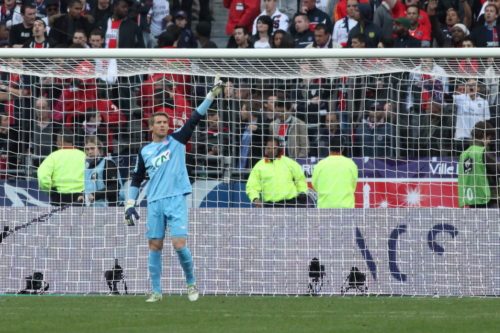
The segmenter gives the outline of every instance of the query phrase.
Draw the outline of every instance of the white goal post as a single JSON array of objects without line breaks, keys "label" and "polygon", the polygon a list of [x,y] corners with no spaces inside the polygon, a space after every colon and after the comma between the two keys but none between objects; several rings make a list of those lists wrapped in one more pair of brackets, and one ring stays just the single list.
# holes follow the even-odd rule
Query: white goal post
[{"label": "white goal post", "polygon": [[[26,292],[37,293],[49,283],[48,294],[108,294],[110,286],[105,275],[117,263],[124,269],[117,285],[119,293],[125,293],[122,281],[126,282],[129,294],[144,294],[150,291],[147,263],[148,249],[144,233],[147,210],[144,182],[137,201],[141,218],[134,228],[123,224],[123,206],[139,149],[151,140],[147,119],[153,112],[167,112],[172,116],[171,129],[179,129],[204,98],[218,73],[229,86],[212,104],[186,148],[188,173],[194,190],[189,196],[189,246],[193,254],[197,283],[201,294],[234,295],[342,295],[349,282],[346,278],[355,266],[367,277],[362,289],[350,289],[346,294],[449,296],[498,296],[500,292],[500,230],[498,209],[462,209],[457,181],[460,154],[472,144],[471,130],[476,122],[487,121],[499,135],[500,115],[500,49],[461,49],[146,49],[39,49],[1,49],[0,66],[0,294],[25,292],[28,277],[39,271],[45,277],[41,287]],[[98,137],[100,156],[88,156],[89,165],[106,157],[113,161],[118,181],[97,189],[96,173],[89,172],[83,207],[52,208],[50,198],[38,185],[37,170],[48,154],[56,150],[57,132],[63,129],[73,134],[75,148],[85,150],[90,138]],[[307,199],[302,208],[254,208],[248,197],[245,184],[254,165],[265,156],[266,138],[278,137],[283,154],[298,162],[305,176]],[[330,137],[340,135],[344,154],[355,162],[359,170],[354,209],[316,209],[318,197],[311,180],[316,164],[329,155]],[[175,254],[164,246],[162,285],[165,294],[185,293],[184,279]],[[310,263],[316,257],[324,268],[324,274],[310,271]],[[500,150],[500,142],[495,138],[489,146],[492,154]]]}]

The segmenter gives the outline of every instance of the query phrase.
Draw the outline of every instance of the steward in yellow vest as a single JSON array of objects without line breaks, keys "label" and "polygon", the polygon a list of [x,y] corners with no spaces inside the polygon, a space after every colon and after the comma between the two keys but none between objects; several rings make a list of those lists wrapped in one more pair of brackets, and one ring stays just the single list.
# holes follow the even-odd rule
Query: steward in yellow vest
[{"label": "steward in yellow vest", "polygon": [[57,138],[57,142],[58,150],[50,154],[43,162],[38,169],[37,176],[40,189],[50,195],[52,205],[58,206],[73,203],[77,201],[79,196],[81,196],[84,190],[84,176],[86,157],[84,152],[75,148],[73,134],[68,130],[64,130]]},{"label": "steward in yellow vest", "polygon": [[358,177],[358,169],[356,164],[351,159],[341,155],[342,150],[340,136],[335,136],[330,139],[330,156],[320,161],[314,168],[312,176],[312,185],[318,195],[317,208],[355,208],[355,200],[354,193],[356,188]]},{"label": "steward in yellow vest", "polygon": [[307,193],[308,189],[305,176],[300,165],[293,160],[285,156],[281,156],[280,151],[279,142],[277,138],[272,138],[266,141],[265,156],[267,157],[257,162],[252,170],[246,185],[246,193],[250,200],[257,207],[297,207],[297,205],[305,205],[307,202]]}]

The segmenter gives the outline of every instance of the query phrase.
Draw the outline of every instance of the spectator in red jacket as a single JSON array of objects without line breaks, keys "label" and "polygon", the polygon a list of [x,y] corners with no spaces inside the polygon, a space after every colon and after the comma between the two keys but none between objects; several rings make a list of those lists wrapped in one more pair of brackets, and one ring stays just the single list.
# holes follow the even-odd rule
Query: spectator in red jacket
[{"label": "spectator in red jacket", "polygon": [[[146,83],[142,86],[137,99],[139,105],[142,107],[143,113],[144,126],[148,129],[147,119],[153,112],[157,112],[158,106],[155,102],[155,92],[160,89],[166,91],[169,99],[173,100],[173,104],[172,104],[177,115],[183,119],[187,119],[190,114],[190,105],[183,95],[178,93],[176,90],[176,83],[165,76],[158,76],[156,81],[151,81],[146,84]],[[156,101],[158,101],[157,97]]]},{"label": "spectator in red jacket", "polygon": [[[53,118],[57,121],[72,121],[75,113],[84,113],[86,109],[92,107],[91,103],[95,103],[97,99],[97,90],[96,83],[94,78],[87,78],[83,77],[94,71],[94,66],[89,61],[85,60],[80,63],[76,68],[74,72],[75,78],[71,80],[70,86],[64,89],[55,104]],[[73,44],[81,48],[85,48],[80,44]]]},{"label": "spectator in red jacket", "polygon": [[[420,1],[421,0],[402,0],[406,5],[407,9],[411,6],[417,6],[419,9],[418,20],[418,24],[424,29],[428,29],[430,32],[431,28],[430,19],[429,20],[428,14],[424,10],[420,9],[422,7]],[[407,11],[405,11],[405,16],[407,13]]]},{"label": "spectator in red jacket", "polygon": [[260,0],[223,0],[224,7],[229,9],[229,13],[228,20],[226,27],[226,32],[227,36],[232,34],[236,26],[244,26],[249,30],[247,31],[252,31],[252,26],[255,19],[260,13]]},{"label": "spectator in red jacket", "polygon": [[421,41],[421,47],[431,47],[431,26],[426,26],[419,24],[419,9],[416,5],[412,5],[407,7],[407,17],[411,24],[411,28],[409,30],[409,35],[416,38]]},{"label": "spectator in red jacket", "polygon": [[[154,106],[154,91],[159,88],[172,89],[172,93],[176,96],[176,100],[183,106],[190,105],[185,99],[184,96],[189,95],[191,90],[188,85],[190,82],[190,78],[188,75],[176,74],[165,74],[159,73],[151,75],[151,77],[143,83],[137,94],[137,103],[143,110],[143,117],[150,116],[153,112]],[[171,85],[172,81],[175,85]]]},{"label": "spectator in red jacket", "polygon": [[88,109],[92,108],[98,110],[103,119],[103,122],[115,127],[125,124],[126,120],[125,116],[119,108],[114,104],[110,101],[105,99],[92,99],[90,100],[85,100],[78,104],[75,112],[67,113],[65,119],[66,127],[72,127],[74,123],[74,119],[76,116],[84,114]]}]

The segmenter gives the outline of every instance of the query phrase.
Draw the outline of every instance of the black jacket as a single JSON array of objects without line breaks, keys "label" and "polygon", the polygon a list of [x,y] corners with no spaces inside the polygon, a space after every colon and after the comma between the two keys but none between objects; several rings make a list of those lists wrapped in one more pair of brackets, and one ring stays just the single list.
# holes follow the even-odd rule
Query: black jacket
[{"label": "black jacket", "polygon": [[[481,25],[483,26],[477,26],[472,30],[471,37],[474,39],[476,48],[477,47],[498,47],[499,45],[499,41],[488,40],[488,35],[491,34],[488,29],[487,26]],[[497,31],[500,30],[500,28],[497,28]],[[500,27],[500,25],[497,25],[497,27]]]},{"label": "black jacket", "polygon": [[307,30],[301,33],[296,32],[296,33],[292,35],[295,40],[296,48],[304,48],[308,46],[310,44],[315,41],[314,34],[311,30]]},{"label": "black jacket", "polygon": [[[140,3],[145,5],[138,5],[136,6],[137,16],[138,16],[136,21],[139,25],[142,31],[145,32],[149,33],[150,32],[149,25],[147,18],[149,12],[152,7],[153,3],[153,0],[141,0]],[[111,4],[110,7],[112,6]]]},{"label": "black jacket", "polygon": [[[120,191],[118,167],[114,161],[107,160],[105,166],[103,170],[103,180],[105,184],[105,188],[99,191],[93,192],[94,200],[98,200],[107,199],[109,206],[116,206],[118,201],[119,191]],[[93,169],[102,161],[102,157],[91,160],[87,160],[89,163],[89,169]]]},{"label": "black jacket", "polygon": [[9,42],[13,45],[22,45],[31,38],[33,37],[32,28],[25,28],[22,22],[20,23],[12,26],[10,30],[9,37]]},{"label": "black jacket", "polygon": [[92,24],[89,20],[87,16],[82,16],[78,19],[74,20],[74,28],[72,32],[70,31],[69,16],[66,14],[54,19],[53,23],[51,27],[49,37],[54,40],[58,44],[66,44],[70,45],[74,42],[72,42],[74,31],[79,30],[83,30],[88,37],[92,29]]},{"label": "black jacket", "polygon": [[420,48],[421,46],[421,41],[418,39],[409,35],[404,36],[406,37],[395,37],[393,38],[394,44],[394,48]]},{"label": "black jacket", "polygon": [[[118,48],[145,48],[142,32],[141,28],[137,24],[127,17],[121,22],[118,31]],[[99,24],[99,28],[102,32],[102,36],[105,40],[109,21],[110,17],[104,17]]]},{"label": "black jacket", "polygon": [[194,36],[194,34],[190,29],[184,28],[181,31],[181,32],[177,46],[177,48],[197,48],[198,44]]},{"label": "black jacket", "polygon": [[352,38],[356,35],[360,33],[364,34],[366,38],[365,48],[377,48],[379,41],[383,36],[383,32],[381,27],[377,25],[372,22],[372,10],[370,4],[364,3],[358,3],[358,9],[362,18],[364,22],[363,28],[359,23],[349,31],[347,46],[352,47]]},{"label": "black jacket", "polygon": [[[320,118],[325,118],[320,116],[320,110],[327,112],[330,98],[327,89],[322,88],[320,84],[312,82],[307,85],[305,85],[301,79],[294,88],[291,93],[292,98],[296,101],[296,117],[308,124],[317,124],[321,123]],[[318,96],[321,100],[320,104],[311,103],[310,101]]]},{"label": "black jacket", "polygon": [[445,34],[441,28],[440,21],[439,23],[438,18],[436,15],[433,15],[429,16],[430,24],[431,22],[432,35],[436,41],[437,45],[440,47],[454,47],[452,38],[447,38]]},{"label": "black jacket", "polygon": [[443,114],[434,120],[432,119],[431,115],[427,113],[411,115],[411,122],[410,131],[412,144],[410,149],[413,150],[413,156],[421,158],[428,157],[447,157],[452,155],[453,129],[454,124],[453,117],[453,110],[451,107],[443,108]]},{"label": "black jacket", "polygon": [[95,6],[92,6],[88,13],[88,14],[94,18],[94,26],[97,28],[98,23],[105,17],[111,16],[113,12],[113,6],[114,5],[110,4],[107,9],[102,11],[98,11],[98,7],[96,3]]},{"label": "black jacket", "polygon": [[[264,155],[264,151],[265,141],[268,135],[268,125],[263,123],[262,116],[259,116],[256,124],[257,128],[255,131],[252,131],[251,141],[250,144],[250,148],[248,152],[245,168],[253,168],[257,162],[261,160]],[[241,150],[241,141],[244,133],[246,129],[251,124],[244,122],[240,124],[240,128],[238,129],[239,135],[239,143],[238,145]]]}]

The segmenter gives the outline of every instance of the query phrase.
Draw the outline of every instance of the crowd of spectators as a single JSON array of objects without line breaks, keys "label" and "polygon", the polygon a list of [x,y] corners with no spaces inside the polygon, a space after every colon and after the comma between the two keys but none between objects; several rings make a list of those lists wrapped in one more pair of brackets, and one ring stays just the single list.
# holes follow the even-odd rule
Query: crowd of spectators
[{"label": "crowd of spectators", "polygon": [[[233,166],[240,169],[250,168],[263,157],[263,146],[268,137],[278,137],[283,154],[292,158],[321,157],[329,153],[328,144],[333,136],[342,136],[343,154],[353,157],[441,157],[456,156],[467,148],[471,130],[476,122],[487,120],[497,129],[498,84],[495,59],[471,59],[451,60],[444,63],[423,58],[413,72],[407,73],[338,78],[271,79],[267,80],[225,78],[228,84],[222,99],[214,104],[187,148],[191,165],[201,165],[219,172],[225,162],[216,156],[234,156]],[[152,113],[160,111],[169,113],[171,131],[180,128],[205,92],[206,78],[176,74],[153,74],[127,77],[116,75],[117,62],[113,59],[88,59],[77,64],[75,74],[96,71],[100,79],[75,78],[71,79],[48,78],[3,72],[0,78],[0,142],[2,150],[0,169],[13,169],[21,163],[20,155],[34,155],[34,166],[55,149],[55,134],[63,128],[71,129],[75,136],[75,145],[82,149],[86,136],[97,136],[109,154],[134,154],[134,149],[119,147],[119,142],[138,143],[149,140],[147,119]],[[353,48],[499,47],[496,23],[500,23],[500,1],[468,0],[400,0],[373,1],[361,0],[224,0],[223,4],[229,11],[226,28],[227,48]],[[3,0],[0,10],[0,48],[217,48],[210,35],[213,23],[210,0],[138,0]],[[453,70],[468,76],[476,74],[484,79],[449,79],[445,72]],[[133,119],[142,124],[142,131],[137,138],[130,134]],[[6,60],[11,67],[23,67],[21,59]],[[310,63],[300,63],[300,71],[309,72]]]}]

